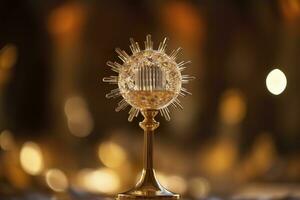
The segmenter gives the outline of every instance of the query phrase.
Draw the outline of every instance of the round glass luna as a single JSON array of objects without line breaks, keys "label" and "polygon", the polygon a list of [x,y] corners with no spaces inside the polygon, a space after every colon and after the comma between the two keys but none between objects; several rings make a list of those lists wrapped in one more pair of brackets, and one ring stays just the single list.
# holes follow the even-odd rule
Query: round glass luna
[{"label": "round glass luna", "polygon": [[169,105],[178,95],[181,89],[181,74],[177,67],[177,63],[166,54],[153,50],[145,50],[134,54],[124,63],[119,73],[118,85],[122,96],[129,104],[141,110],[152,109],[159,110]]},{"label": "round glass luna", "polygon": [[191,94],[181,85],[189,82],[193,77],[186,75],[182,75],[181,72],[186,68],[185,65],[190,61],[182,61],[178,63],[176,61],[177,56],[181,48],[172,51],[169,55],[165,53],[166,43],[166,37],[159,45],[158,49],[154,50],[150,35],[147,35],[144,50],[140,50],[139,44],[130,38],[132,55],[129,55],[124,51],[117,48],[118,57],[124,62],[121,64],[109,61],[107,64],[114,71],[118,73],[118,76],[105,77],[103,81],[113,84],[117,84],[118,88],[113,90],[105,96],[108,98],[114,98],[122,95],[123,99],[118,104],[116,111],[124,110],[130,104],[132,107],[129,112],[129,121],[132,121],[133,117],[137,116],[141,110],[159,110],[168,121],[170,118],[168,106],[172,105],[175,108],[182,108],[178,96],[184,96],[187,94]]}]

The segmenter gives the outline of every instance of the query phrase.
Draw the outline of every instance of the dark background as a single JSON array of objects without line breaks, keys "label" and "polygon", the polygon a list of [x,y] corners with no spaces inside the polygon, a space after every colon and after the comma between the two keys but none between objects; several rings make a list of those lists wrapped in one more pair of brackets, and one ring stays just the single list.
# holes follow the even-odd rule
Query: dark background
[{"label": "dark background", "polygon": [[[101,78],[114,74],[105,63],[109,60],[118,60],[114,48],[119,47],[129,52],[129,38],[133,37],[142,47],[147,33],[152,34],[155,48],[164,37],[169,37],[168,52],[179,46],[184,47],[180,60],[192,60],[192,63],[185,72],[197,78],[186,87],[194,94],[181,100],[184,107],[184,111],[172,111],[171,121],[158,117],[161,125],[156,136],[156,166],[162,178],[171,183],[170,189],[179,190],[184,195],[197,198],[213,195],[229,195],[238,193],[251,184],[284,184],[298,184],[300,179],[300,120],[299,70],[300,58],[300,0],[234,1],[201,0],[191,1],[110,0],[70,1],[5,0],[0,2],[0,93],[1,165],[0,182],[2,186],[0,193],[9,195],[30,190],[50,192],[42,176],[51,168],[58,168],[65,173],[71,188],[94,193],[104,192],[89,188],[76,179],[80,170],[87,168],[112,170],[118,177],[120,184],[116,189],[106,193],[116,193],[132,186],[141,167],[142,134],[138,126],[141,116],[130,124],[127,120],[127,110],[119,113],[113,112],[118,100],[106,100],[105,95],[115,86],[103,83]],[[23,166],[19,161],[19,152],[27,141],[32,141],[41,148],[44,166],[42,170],[34,175],[22,170]],[[97,150],[102,143],[112,143],[120,148],[126,158],[120,166],[111,167],[98,157]],[[279,95],[270,94],[266,86],[266,78],[269,72],[276,68],[284,72],[287,79],[287,88]],[[109,157],[114,160],[114,149],[110,148],[108,152]],[[176,177],[178,184],[174,186],[172,177]]]}]

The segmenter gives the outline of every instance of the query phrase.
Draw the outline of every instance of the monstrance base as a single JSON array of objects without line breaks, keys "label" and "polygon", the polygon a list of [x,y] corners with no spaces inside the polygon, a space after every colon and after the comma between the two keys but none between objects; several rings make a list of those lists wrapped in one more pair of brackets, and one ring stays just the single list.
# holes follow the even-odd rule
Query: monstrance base
[{"label": "monstrance base", "polygon": [[160,195],[152,196],[140,195],[124,194],[118,194],[116,200],[140,200],[138,199],[143,200],[176,200],[180,199],[180,195],[176,194],[170,195]]}]

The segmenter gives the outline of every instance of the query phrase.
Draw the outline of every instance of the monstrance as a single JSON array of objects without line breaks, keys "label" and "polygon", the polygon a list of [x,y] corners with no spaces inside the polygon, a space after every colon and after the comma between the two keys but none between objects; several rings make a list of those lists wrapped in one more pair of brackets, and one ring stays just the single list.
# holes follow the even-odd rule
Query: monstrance
[{"label": "monstrance", "polygon": [[158,181],[155,175],[155,171],[153,167],[153,146],[154,130],[159,127],[159,122],[155,121],[155,117],[159,112],[166,120],[170,121],[170,112],[169,107],[178,108],[183,108],[177,96],[185,96],[191,93],[181,86],[187,83],[194,78],[188,75],[182,75],[181,73],[190,61],[186,61],[176,62],[177,56],[181,48],[172,51],[169,55],[165,53],[167,37],[160,43],[157,50],[153,48],[153,43],[151,39],[151,35],[146,35],[145,49],[141,50],[138,43],[130,38],[130,47],[132,54],[128,55],[123,49],[115,48],[122,63],[108,61],[107,65],[111,67],[112,71],[118,73],[118,76],[103,77],[103,81],[112,84],[117,84],[118,88],[114,89],[105,96],[108,98],[116,98],[122,96],[123,98],[117,105],[116,112],[123,110],[130,105],[131,107],[128,120],[131,121],[140,113],[144,116],[144,120],[138,124],[144,131],[144,153],[143,157],[144,161],[142,174],[140,179],[134,188],[117,196],[117,200],[140,199],[179,199],[179,195],[171,192],[164,188]]}]

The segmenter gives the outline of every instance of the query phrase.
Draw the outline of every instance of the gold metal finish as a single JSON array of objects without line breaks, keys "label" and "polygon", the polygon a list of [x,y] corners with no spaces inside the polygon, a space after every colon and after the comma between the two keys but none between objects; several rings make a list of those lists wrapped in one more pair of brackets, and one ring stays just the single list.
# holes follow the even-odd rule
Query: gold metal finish
[{"label": "gold metal finish", "polygon": [[154,130],[159,127],[159,122],[155,121],[154,117],[158,114],[158,110],[142,110],[141,112],[144,117],[144,121],[140,122],[140,126],[144,131],[144,146],[143,157],[144,159],[142,175],[140,179],[136,185],[133,189],[121,194],[117,195],[117,200],[140,199],[149,199],[172,200],[176,200],[180,198],[179,194],[174,194],[166,189],[162,186],[160,184],[157,179],[155,175],[155,171],[153,167],[153,150]]},{"label": "gold metal finish", "polygon": [[159,112],[166,120],[170,121],[170,107],[177,109],[183,109],[178,97],[191,94],[183,85],[189,83],[194,77],[182,73],[190,61],[177,61],[178,55],[181,48],[176,49],[168,55],[166,52],[167,39],[166,38],[159,44],[158,49],[154,49],[153,41],[151,39],[151,35],[146,35],[145,48],[141,49],[139,43],[130,38],[130,44],[131,54],[126,53],[124,50],[117,48],[116,51],[122,63],[107,61],[107,65],[111,67],[112,71],[116,72],[118,75],[103,78],[104,83],[105,82],[119,86],[111,91],[105,96],[108,98],[115,98],[120,97],[124,98],[118,104],[116,111],[120,111],[130,107],[128,120],[131,121],[141,113],[144,117],[144,121],[139,124],[144,131],[144,165],[142,175],[139,181],[133,189],[117,196],[117,200],[138,199],[156,199],[175,200],[179,199],[179,195],[171,193],[158,183],[153,166],[153,148],[154,130],[159,127],[159,122],[156,122],[154,118]]},{"label": "gold metal finish", "polygon": [[124,51],[118,48],[116,50],[121,63],[117,62],[108,61],[107,64],[117,75],[115,75],[103,78],[103,81],[108,83],[117,85],[117,87],[109,92],[106,96],[108,98],[115,98],[122,97],[122,99],[115,110],[118,112],[131,106],[128,119],[131,122],[135,116],[136,118],[142,110],[158,110],[163,117],[168,121],[170,120],[170,107],[177,109],[183,109],[179,98],[192,94],[183,86],[195,78],[183,73],[190,61],[177,61],[181,48],[174,50],[169,54],[166,53],[167,38],[166,38],[159,44],[158,49],[154,49],[153,41],[151,39],[151,35],[147,35],[144,49],[140,48],[139,43],[130,38],[130,44],[131,54]]}]

